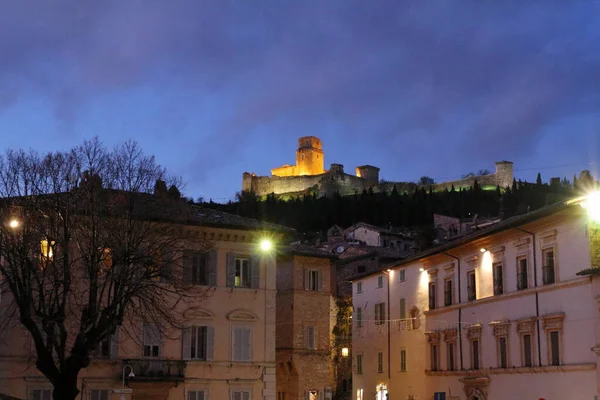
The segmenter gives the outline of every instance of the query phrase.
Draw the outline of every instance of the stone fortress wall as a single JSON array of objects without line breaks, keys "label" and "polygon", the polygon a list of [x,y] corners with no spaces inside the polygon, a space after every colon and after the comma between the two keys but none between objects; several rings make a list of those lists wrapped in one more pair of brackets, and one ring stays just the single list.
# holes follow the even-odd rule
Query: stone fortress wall
[{"label": "stone fortress wall", "polygon": [[[272,170],[272,176],[258,176],[252,173],[244,172],[241,190],[254,193],[259,196],[265,196],[272,193],[279,195],[289,194],[294,195],[315,191],[319,195],[330,196],[338,192],[342,195],[350,195],[372,187],[375,192],[382,191],[391,191],[395,185],[398,192],[413,192],[419,185],[412,182],[379,182],[379,168],[369,165],[360,166],[356,168],[356,175],[345,174],[343,164],[332,164],[329,170],[324,170],[324,153],[322,149],[322,142],[314,136],[300,137],[296,157],[296,165],[286,165]],[[491,174],[479,176],[473,176],[463,179],[435,184],[431,185],[433,191],[439,191],[453,187],[457,189],[473,186],[476,180],[480,186],[499,186],[503,188],[511,185],[513,180],[513,163],[509,161],[500,161],[495,163],[496,171]]]}]

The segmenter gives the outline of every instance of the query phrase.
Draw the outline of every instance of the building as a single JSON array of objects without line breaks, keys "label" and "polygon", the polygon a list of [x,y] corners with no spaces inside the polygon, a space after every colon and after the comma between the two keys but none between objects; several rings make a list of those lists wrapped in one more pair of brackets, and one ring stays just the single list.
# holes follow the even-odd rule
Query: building
[{"label": "building", "polygon": [[[271,176],[258,176],[254,173],[244,172],[242,182],[242,191],[251,192],[259,196],[265,196],[270,194],[283,195],[299,195],[314,192],[320,195],[332,195],[336,193],[343,195],[349,195],[371,188],[375,191],[390,191],[395,187],[400,192],[414,192],[419,185],[409,182],[380,182],[379,177],[380,168],[370,165],[363,165],[356,167],[354,175],[345,173],[343,164],[332,164],[329,170],[324,170],[324,153],[321,140],[315,136],[299,137],[295,165],[286,165],[271,170]],[[511,185],[513,181],[513,163],[509,161],[500,161],[495,163],[496,169],[494,173],[478,176],[471,176],[459,180],[430,185],[433,190],[442,190],[452,188],[471,187],[476,180],[481,186],[499,186],[503,188]]]},{"label": "building", "polygon": [[408,254],[410,250],[416,246],[416,239],[409,234],[399,232],[389,229],[379,227],[369,224],[363,222],[359,222],[344,230],[344,235],[347,241],[356,241],[368,246],[390,248],[395,249],[402,254]]},{"label": "building", "polygon": [[335,389],[331,352],[333,327],[335,323],[335,304],[332,294],[332,261],[335,255],[303,245],[293,245],[277,259],[277,312],[276,347],[278,400],[331,400]]},{"label": "building", "polygon": [[[121,394],[112,394],[112,389],[119,388],[124,384],[133,390],[127,399],[246,400],[276,400],[275,330],[276,306],[276,261],[275,256],[260,252],[257,243],[266,236],[276,241],[291,231],[286,228],[191,205],[181,201],[175,203],[162,199],[157,195],[140,195],[140,201],[155,205],[166,224],[171,222],[171,215],[183,213],[183,217],[177,221],[207,240],[211,247],[200,251],[192,248],[184,252],[184,276],[191,292],[209,287],[210,294],[207,298],[173,306],[173,312],[182,312],[185,319],[185,326],[180,330],[172,328],[163,333],[150,324],[122,326],[99,346],[89,367],[82,370],[79,376],[80,399],[100,400],[121,399]],[[36,370],[31,336],[22,326],[18,325],[11,329],[3,332],[0,344],[0,383],[4,393],[23,399],[44,400],[51,398],[52,385]]]},{"label": "building", "polygon": [[592,350],[600,348],[600,319],[598,303],[600,296],[600,222],[593,221],[581,205],[591,203],[583,198],[548,206],[527,214],[511,218],[383,268],[353,279],[353,398],[357,400],[370,399],[446,399],[489,400],[512,399],[595,399],[599,394],[600,372],[597,355]]}]

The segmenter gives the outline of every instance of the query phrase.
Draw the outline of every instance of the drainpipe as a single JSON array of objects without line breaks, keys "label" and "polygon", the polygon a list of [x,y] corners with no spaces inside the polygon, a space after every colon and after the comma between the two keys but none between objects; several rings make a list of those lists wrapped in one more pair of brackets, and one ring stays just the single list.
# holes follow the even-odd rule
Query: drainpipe
[{"label": "drainpipe", "polygon": [[456,260],[457,262],[457,282],[458,304],[458,332],[457,332],[459,341],[460,363],[460,369],[463,370],[463,352],[462,329],[462,316],[461,293],[461,262],[460,258],[444,252],[443,254]]},{"label": "drainpipe", "polygon": [[[542,366],[541,355],[541,343],[540,332],[539,309],[539,294],[537,290],[535,292],[536,320],[537,339],[538,355],[538,366]],[[536,289],[538,285],[537,276],[537,267],[536,244],[536,238],[535,233],[516,227],[512,229],[531,235],[532,236],[533,246],[533,264],[534,286]]]}]

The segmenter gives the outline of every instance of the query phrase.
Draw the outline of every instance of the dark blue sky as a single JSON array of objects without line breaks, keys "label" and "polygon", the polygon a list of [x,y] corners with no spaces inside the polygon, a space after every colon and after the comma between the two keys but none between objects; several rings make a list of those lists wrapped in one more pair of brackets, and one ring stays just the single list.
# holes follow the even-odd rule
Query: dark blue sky
[{"label": "dark blue sky", "polygon": [[494,160],[514,160],[517,177],[532,180],[539,169],[545,180],[554,175],[571,177],[585,168],[597,170],[600,147],[600,0],[479,1],[227,0],[119,0],[111,1],[51,0],[0,0],[0,131],[2,148],[29,147],[42,151],[69,148],[97,134],[108,146],[131,138],[139,142],[174,174],[181,175],[187,183],[185,195],[225,200],[240,190],[243,171],[268,174],[270,168],[293,162],[298,136],[315,135],[323,139],[327,167],[332,162],[342,163],[349,173],[360,163],[381,166],[381,177],[390,180],[415,180],[425,174],[444,181],[481,168],[493,169]]}]

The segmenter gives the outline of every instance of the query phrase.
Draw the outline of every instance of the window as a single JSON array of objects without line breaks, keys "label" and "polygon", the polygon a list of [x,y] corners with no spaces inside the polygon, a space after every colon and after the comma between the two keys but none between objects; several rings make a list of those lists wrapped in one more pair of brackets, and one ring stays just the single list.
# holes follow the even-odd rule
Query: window
[{"label": "window", "polygon": [[251,329],[247,327],[234,327],[232,331],[233,341],[232,339],[233,345],[232,353],[233,355],[233,361],[251,361],[252,357],[252,345],[251,341],[252,337],[251,333]]},{"label": "window", "polygon": [[406,318],[406,302],[405,298],[401,298],[400,301],[400,318],[401,320],[405,320]]},{"label": "window", "polygon": [[109,398],[109,390],[105,389],[94,389],[90,391],[90,400],[108,400]]},{"label": "window", "polygon": [[277,400],[285,400],[285,392],[278,392],[277,396]]},{"label": "window", "polygon": [[526,257],[519,257],[517,260],[517,290],[523,290],[528,288],[528,263]]},{"label": "window", "polygon": [[498,367],[501,368],[507,368],[508,366],[508,359],[507,342],[507,338],[505,337],[499,337],[498,340]]},{"label": "window", "polygon": [[532,358],[533,360],[532,351],[532,337],[530,334],[526,334],[522,336],[523,350],[523,366],[526,367],[532,367],[533,365]]},{"label": "window", "polygon": [[320,271],[316,270],[306,270],[305,273],[305,289],[309,291],[320,291],[321,289],[321,280]]},{"label": "window", "polygon": [[318,400],[318,394],[319,394],[317,390],[310,390],[306,392],[306,399],[309,400]]},{"label": "window", "polygon": [[160,329],[157,324],[144,324],[144,330],[143,353],[144,357],[160,357],[160,344],[161,340]]},{"label": "window", "polygon": [[480,362],[479,364],[480,356],[479,340],[472,340],[471,345],[471,361],[472,369],[476,370],[480,368]]},{"label": "window", "polygon": [[49,241],[45,239],[40,242],[40,252],[41,257],[40,260],[40,264],[41,268],[45,268],[46,265],[54,260],[55,241]]},{"label": "window", "polygon": [[413,307],[410,312],[411,325],[411,329],[418,329],[420,326],[420,312],[418,308],[414,307]]},{"label": "window", "polygon": [[431,370],[434,371],[438,371],[439,367],[438,364],[439,356],[438,345],[436,344],[431,344],[430,347],[430,351],[431,361],[430,359],[431,366]]},{"label": "window", "polygon": [[383,373],[383,352],[378,352],[377,355],[377,372],[379,373]]},{"label": "window", "polygon": [[244,390],[235,390],[231,392],[231,400],[250,400],[250,391]]},{"label": "window", "polygon": [[503,294],[503,264],[501,263],[495,263],[493,266],[493,277],[494,291],[494,295],[499,295]]},{"label": "window", "polygon": [[214,342],[214,328],[210,326],[193,326],[184,329],[183,334],[183,359],[188,360],[208,360],[212,359]]},{"label": "window", "polygon": [[455,343],[450,341],[447,345],[448,352],[447,361],[447,369],[450,371],[454,371],[456,367],[455,358]]},{"label": "window", "polygon": [[250,287],[250,278],[249,263],[249,259],[245,258],[235,258],[235,266],[234,287]]},{"label": "window", "polygon": [[357,282],[356,288],[356,292],[358,293],[362,293],[362,282]]},{"label": "window", "polygon": [[184,283],[187,283],[201,285],[209,285],[209,272],[207,262],[207,257],[205,253],[197,252],[185,252],[184,257]]},{"label": "window", "polygon": [[429,285],[429,309],[431,310],[436,308],[436,286],[435,282],[430,282]]},{"label": "window", "polygon": [[111,335],[109,333],[98,345],[95,350],[91,352],[93,356],[102,358],[106,358],[110,357],[114,358],[118,356],[119,342],[119,328]]},{"label": "window", "polygon": [[406,349],[402,349],[400,352],[400,371],[402,372],[406,372],[407,370],[407,351]]},{"label": "window", "polygon": [[444,283],[444,304],[445,306],[449,306],[453,304],[453,283],[452,278],[447,278]]},{"label": "window", "polygon": [[377,284],[377,288],[382,288],[383,286],[383,276],[378,276]]},{"label": "window", "polygon": [[364,400],[363,393],[363,389],[361,388],[359,389],[357,389],[356,396],[356,400]]},{"label": "window", "polygon": [[375,305],[375,324],[378,325],[383,324],[385,321],[385,303],[378,303],[376,304]]},{"label": "window", "polygon": [[403,268],[399,270],[399,281],[402,282],[406,282],[406,270],[407,269]]},{"label": "window", "polygon": [[550,349],[550,364],[554,366],[560,365],[560,350],[559,335],[559,331],[551,331],[549,334],[550,341],[549,345]]},{"label": "window", "polygon": [[551,284],[555,283],[555,275],[554,248],[544,249],[542,254],[543,256],[543,284]]},{"label": "window", "polygon": [[204,391],[196,390],[191,390],[187,392],[187,400],[204,400],[206,399]]},{"label": "window", "polygon": [[30,392],[31,396],[31,400],[52,400],[52,389],[34,389]]},{"label": "window", "polygon": [[357,327],[362,327],[362,308],[357,308],[356,311]]},{"label": "window", "polygon": [[361,374],[363,373],[362,362],[363,358],[363,354],[362,353],[358,353],[356,357],[356,372],[357,374]]},{"label": "window", "polygon": [[317,329],[313,326],[310,326],[305,328],[305,345],[307,349],[317,349],[317,342],[316,333]]},{"label": "window", "polygon": [[468,301],[472,301],[476,300],[476,275],[474,270],[467,272],[467,287]]}]

